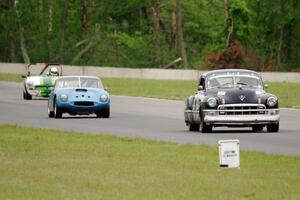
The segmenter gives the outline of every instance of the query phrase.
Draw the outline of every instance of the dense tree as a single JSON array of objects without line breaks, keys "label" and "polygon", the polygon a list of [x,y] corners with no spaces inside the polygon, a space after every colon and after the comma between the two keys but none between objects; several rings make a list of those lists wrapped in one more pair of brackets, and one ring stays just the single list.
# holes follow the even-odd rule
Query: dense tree
[{"label": "dense tree", "polygon": [[114,1],[100,0],[38,0],[34,1],[12,0],[1,0],[0,5],[0,62],[60,62],[64,64],[94,65],[103,66],[128,67],[193,68],[198,69],[209,68],[244,67],[259,70],[299,70],[300,60],[300,4],[298,0],[222,0],[118,0]]}]

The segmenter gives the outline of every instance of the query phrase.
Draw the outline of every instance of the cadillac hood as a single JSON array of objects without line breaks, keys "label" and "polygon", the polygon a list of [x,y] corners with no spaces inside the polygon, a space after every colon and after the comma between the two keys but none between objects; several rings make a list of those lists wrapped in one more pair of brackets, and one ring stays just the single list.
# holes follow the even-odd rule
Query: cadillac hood
[{"label": "cadillac hood", "polygon": [[220,105],[222,99],[224,99],[226,104],[238,104],[245,103],[254,104],[258,103],[258,99],[260,99],[263,104],[269,96],[272,96],[269,94],[265,93],[262,89],[241,87],[237,87],[233,88],[224,88],[220,90],[216,90],[214,91],[208,92],[207,96],[212,96],[216,97]]}]

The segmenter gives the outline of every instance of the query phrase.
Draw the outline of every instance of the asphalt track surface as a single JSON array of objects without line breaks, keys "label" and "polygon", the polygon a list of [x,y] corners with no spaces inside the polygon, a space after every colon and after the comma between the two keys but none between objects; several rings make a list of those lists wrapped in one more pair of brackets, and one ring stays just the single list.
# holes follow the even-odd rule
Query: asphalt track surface
[{"label": "asphalt track surface", "polygon": [[240,148],[243,150],[252,150],[275,154],[279,154],[296,156],[300,156],[300,110],[285,109],[281,109],[280,130],[278,133],[269,133],[264,130],[257,133],[253,133],[250,128],[229,129],[225,127],[223,128],[214,129],[214,132],[209,134],[203,134],[199,132],[189,132],[184,123],[183,117],[184,101],[163,100],[137,97],[111,96],[111,117],[108,119],[102,119],[92,115],[88,116],[71,116],[65,113],[62,119],[50,119],[47,115],[47,99],[22,100],[22,83],[0,82],[0,124],[12,124],[23,125],[33,127],[72,131],[93,134],[110,134],[120,136],[134,136],[178,143],[181,144],[206,144],[218,148],[218,140],[229,139],[240,139]]}]

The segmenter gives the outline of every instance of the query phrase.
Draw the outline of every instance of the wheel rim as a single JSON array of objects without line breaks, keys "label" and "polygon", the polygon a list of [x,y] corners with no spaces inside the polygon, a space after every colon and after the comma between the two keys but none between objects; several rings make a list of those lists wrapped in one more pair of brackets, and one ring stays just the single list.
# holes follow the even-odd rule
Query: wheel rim
[{"label": "wheel rim", "polygon": [[188,124],[188,128],[190,129],[191,128],[191,124],[189,122]]},{"label": "wheel rim", "polygon": [[50,115],[50,111],[49,104],[49,100],[48,102],[47,111],[49,117]]},{"label": "wheel rim", "polygon": [[57,116],[57,107],[55,103],[54,110],[54,115]]}]

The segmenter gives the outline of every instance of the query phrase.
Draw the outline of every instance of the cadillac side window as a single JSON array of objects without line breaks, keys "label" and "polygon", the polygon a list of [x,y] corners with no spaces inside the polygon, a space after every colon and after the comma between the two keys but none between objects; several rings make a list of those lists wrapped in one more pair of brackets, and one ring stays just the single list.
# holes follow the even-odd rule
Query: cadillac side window
[{"label": "cadillac side window", "polygon": [[205,79],[203,77],[200,79],[199,88],[198,88],[199,90],[201,85],[202,89],[200,90],[205,90]]},{"label": "cadillac side window", "polygon": [[220,84],[221,87],[232,87],[234,84],[233,77],[222,77],[218,78],[218,80]]},{"label": "cadillac side window", "polygon": [[259,79],[255,77],[250,77],[244,76],[246,77],[237,77],[236,80],[236,84],[241,85],[249,86],[252,87],[256,87],[261,88],[262,86],[262,85]]},{"label": "cadillac side window", "polygon": [[233,77],[221,76],[213,76],[215,77],[210,77],[207,82],[207,89],[219,88],[226,87],[232,87],[234,83],[233,81]]}]

